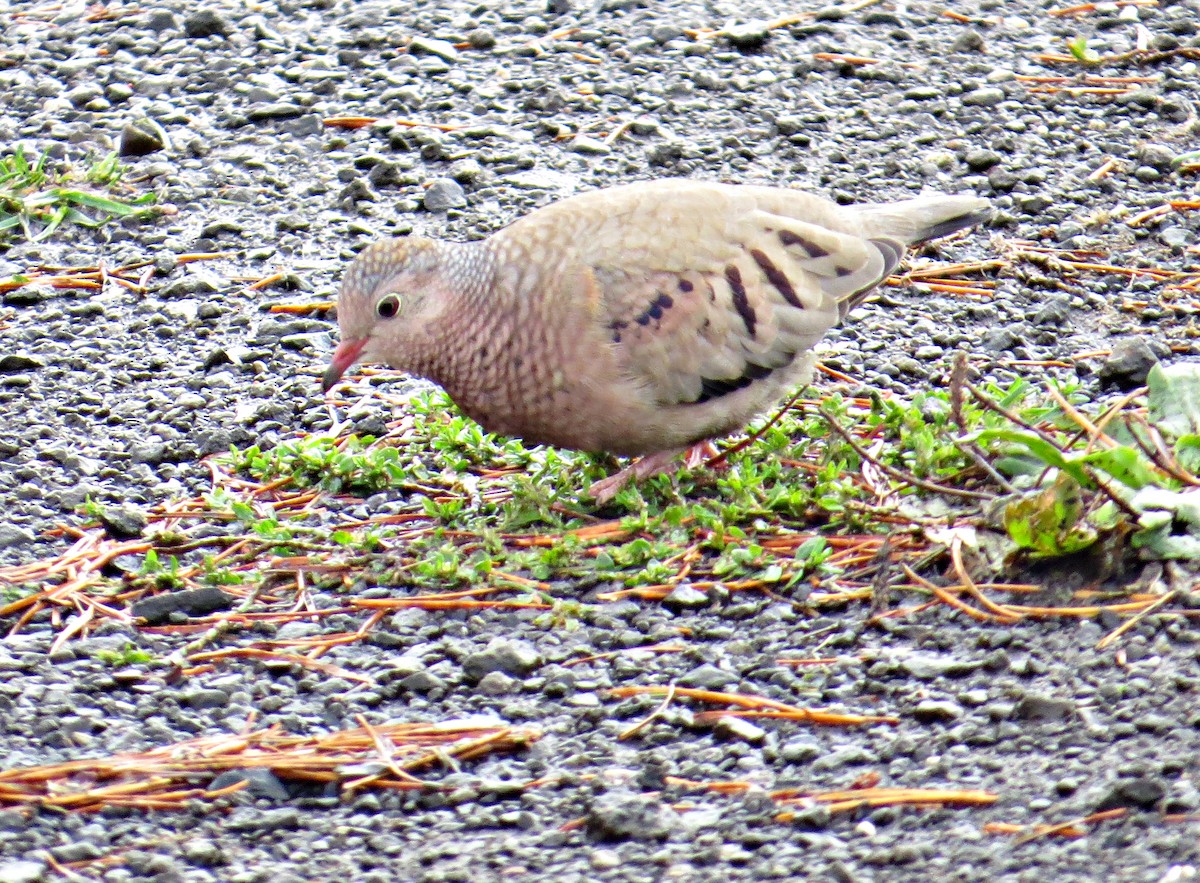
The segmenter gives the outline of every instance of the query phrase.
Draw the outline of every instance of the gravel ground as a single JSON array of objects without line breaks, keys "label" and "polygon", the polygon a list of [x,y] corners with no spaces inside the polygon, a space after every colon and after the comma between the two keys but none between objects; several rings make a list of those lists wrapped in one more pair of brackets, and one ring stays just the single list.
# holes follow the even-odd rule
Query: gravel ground
[{"label": "gravel ground", "polygon": [[[271,303],[328,298],[352,253],[383,232],[476,238],[557,197],[595,187],[667,175],[809,187],[844,201],[899,198],[925,188],[987,195],[997,208],[991,227],[939,251],[948,260],[1010,255],[1016,241],[1101,252],[1113,264],[1198,270],[1199,213],[1172,212],[1133,227],[1127,219],[1196,191],[1172,160],[1197,145],[1197,63],[1176,48],[1200,47],[1198,3],[1169,1],[1053,17],[1054,2],[963,2],[946,18],[943,3],[883,2],[766,31],[779,4],[552,0],[548,4],[310,2],[110,4],[107,8],[16,1],[0,14],[0,143],[75,161],[137,140],[123,130],[152,120],[165,145],[130,162],[129,178],[177,210],[167,217],[62,233],[0,252],[0,278],[38,266],[153,265],[147,293],[26,288],[5,294],[0,323],[0,564],[35,560],[61,548],[47,527],[73,520],[85,499],[141,507],[208,489],[202,455],[331,425],[315,381],[334,343],[330,318],[269,315]],[[448,772],[450,795],[366,794],[347,800],[264,791],[231,799],[223,812],[0,815],[0,881],[58,879],[45,862],[121,856],[82,873],[109,881],[471,880],[1190,880],[1200,862],[1200,826],[1161,813],[1200,813],[1199,631],[1184,620],[1147,617],[1114,652],[1091,649],[1117,623],[1054,621],[982,628],[941,607],[879,627],[858,607],[814,618],[767,599],[736,599],[712,609],[681,611],[643,602],[603,605],[574,632],[549,631],[514,613],[403,613],[388,620],[389,641],[347,646],[329,658],[389,685],[365,692],[338,678],[271,674],[246,662],[173,686],[153,672],[126,684],[93,655],[131,637],[165,657],[168,639],[104,630],[49,655],[49,623],[0,641],[0,763],[6,768],[168,744],[200,734],[238,731],[251,711],[296,733],[354,725],[354,716],[421,721],[488,713],[544,731],[530,751]],[[1062,273],[1022,263],[986,303],[891,289],[830,339],[825,363],[899,394],[942,381],[956,349],[991,358],[984,371],[1078,378],[1093,394],[1136,383],[1150,361],[1194,355],[1195,309],[1148,277]],[[902,724],[842,731],[772,723],[731,732],[693,725],[679,709],[626,744],[614,737],[658,702],[597,700],[613,684],[669,682],[898,715]],[[761,788],[842,788],[875,771],[886,785],[994,790],[1002,799],[989,809],[881,809],[849,816],[813,809],[782,825]],[[1147,78],[1121,94],[1040,90],[1020,76],[1073,76],[1081,66],[1036,60],[1081,35],[1100,56],[1131,51],[1144,27],[1156,60],[1103,67],[1104,75]],[[1119,805],[1134,810],[1076,840],[1049,837],[1025,844],[981,830],[986,822],[1053,823]],[[687,653],[565,667],[585,647],[601,653],[676,637],[680,624],[692,631]],[[735,798],[660,790],[662,775],[760,786]],[[454,131],[396,125],[327,129],[325,118],[357,115],[463,125]],[[841,664],[798,674],[775,660],[818,652],[845,655]],[[1061,368],[1019,367],[1024,360],[1062,360],[1096,349],[1114,350]],[[518,793],[509,783],[561,775],[560,784]],[[879,59],[871,66],[818,59],[819,52]],[[247,290],[244,283],[283,272],[277,287]],[[729,25],[728,33],[702,40],[686,32]],[[207,251],[228,256],[190,263],[180,257]]]}]

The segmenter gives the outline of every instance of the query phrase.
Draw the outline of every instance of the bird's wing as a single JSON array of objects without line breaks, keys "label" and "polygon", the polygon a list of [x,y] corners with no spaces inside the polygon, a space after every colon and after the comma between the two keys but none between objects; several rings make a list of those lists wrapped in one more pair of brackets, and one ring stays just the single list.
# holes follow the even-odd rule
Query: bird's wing
[{"label": "bird's wing", "polygon": [[870,240],[854,231],[855,219],[833,203],[799,191],[675,181],[642,184],[600,191],[555,204],[501,231],[551,242],[569,236],[572,259],[593,275],[594,314],[623,369],[660,405],[702,403],[743,389],[800,359],[843,315],[842,305],[852,302],[884,280],[899,261],[904,244],[889,239]]}]

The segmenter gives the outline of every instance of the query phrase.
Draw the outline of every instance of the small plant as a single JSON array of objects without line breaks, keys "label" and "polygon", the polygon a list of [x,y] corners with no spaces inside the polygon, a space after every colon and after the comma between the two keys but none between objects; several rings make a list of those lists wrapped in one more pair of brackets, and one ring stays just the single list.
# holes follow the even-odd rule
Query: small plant
[{"label": "small plant", "polygon": [[1071,55],[1080,62],[1091,64],[1099,61],[1100,55],[1089,47],[1087,37],[1079,36],[1071,40],[1068,40],[1066,45]]},{"label": "small plant", "polygon": [[1077,414],[1072,431],[1031,426],[993,428],[977,433],[976,440],[993,450],[995,465],[1026,490],[1011,496],[1003,510],[1003,522],[1014,543],[1038,557],[1064,555],[1083,550],[1114,529],[1132,532],[1132,544],[1150,558],[1200,558],[1200,365],[1182,362],[1167,369],[1156,365],[1150,372],[1144,411],[1103,415],[1093,420]]},{"label": "small plant", "polygon": [[551,609],[535,617],[534,624],[544,628],[570,632],[578,630],[581,624],[580,619],[588,610],[588,606],[576,600],[555,598],[545,593],[536,593],[531,600],[548,603]]},{"label": "small plant", "polygon": [[0,239],[18,229],[30,242],[45,240],[66,222],[88,227],[99,227],[113,218],[146,216],[154,210],[149,207],[156,200],[155,194],[149,193],[130,199],[123,199],[70,185],[81,176],[83,183],[111,191],[118,187],[124,171],[115,153],[92,163],[80,175],[71,169],[55,172],[47,171],[49,155],[44,153],[31,161],[19,145],[11,155],[0,159]]},{"label": "small plant", "polygon": [[283,442],[266,452],[255,446],[243,450],[233,447],[229,456],[234,467],[263,482],[287,477],[297,487],[318,487],[333,493],[347,492],[362,495],[368,495],[403,483],[407,477],[397,448],[380,444],[371,436],[358,437],[352,435],[339,440],[324,436],[310,436]]},{"label": "small plant", "polygon": [[104,664],[113,668],[120,668],[138,665],[144,665],[152,662],[154,658],[153,654],[146,650],[138,648],[127,641],[120,650],[103,649],[96,651],[94,655],[97,660]]},{"label": "small plant", "polygon": [[175,590],[183,587],[183,581],[180,575],[180,563],[177,557],[172,555],[164,566],[157,551],[152,548],[146,552],[141,568],[138,572],[138,576],[152,581],[156,588],[164,590]]}]

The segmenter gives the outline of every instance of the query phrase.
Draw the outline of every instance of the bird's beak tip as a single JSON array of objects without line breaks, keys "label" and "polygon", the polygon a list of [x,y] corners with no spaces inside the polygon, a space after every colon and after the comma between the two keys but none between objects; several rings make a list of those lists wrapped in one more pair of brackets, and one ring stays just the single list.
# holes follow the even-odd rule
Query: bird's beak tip
[{"label": "bird's beak tip", "polygon": [[367,338],[343,340],[336,349],[327,368],[322,377],[322,386],[323,392],[328,393],[333,386],[337,384],[347,370],[359,359],[367,342]]}]

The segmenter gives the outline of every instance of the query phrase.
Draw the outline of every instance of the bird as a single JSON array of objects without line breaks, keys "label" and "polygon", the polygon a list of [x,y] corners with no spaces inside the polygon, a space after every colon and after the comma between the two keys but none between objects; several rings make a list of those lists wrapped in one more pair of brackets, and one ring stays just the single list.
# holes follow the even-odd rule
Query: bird
[{"label": "bird", "polygon": [[968,195],[926,194],[891,203],[843,205],[797,188],[666,178],[593,190],[545,205],[481,240],[454,243],[414,235],[376,240],[358,254],[344,273],[336,305],[340,339],[321,382],[326,393],[358,362],[380,363],[439,384],[465,414],[489,432],[562,448],[641,458],[588,488],[597,507],[609,503],[628,482],[671,469],[682,454],[694,466],[714,440],[735,431],[812,377],[815,345],[895,270],[909,246],[980,224],[990,215],[988,200]]}]

